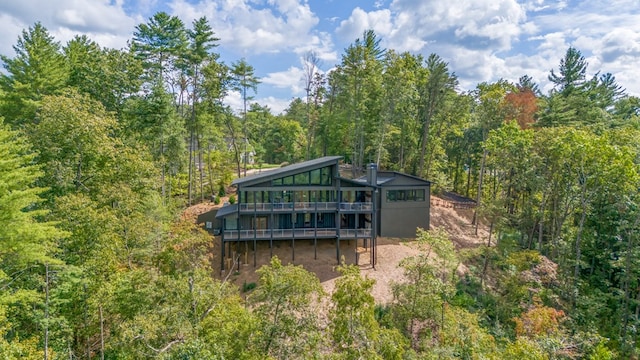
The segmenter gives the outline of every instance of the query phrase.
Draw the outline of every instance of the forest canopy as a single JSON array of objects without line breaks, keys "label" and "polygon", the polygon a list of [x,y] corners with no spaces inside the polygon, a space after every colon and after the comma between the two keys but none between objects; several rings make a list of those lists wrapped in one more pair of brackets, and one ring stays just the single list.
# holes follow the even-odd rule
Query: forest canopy
[{"label": "forest canopy", "polygon": [[[526,73],[515,83],[505,80],[481,83],[469,91],[461,91],[453,68],[437,54],[424,56],[382,48],[375,31],[366,31],[345,49],[333,72],[320,73],[315,53],[305,55],[305,98],[295,98],[279,116],[252,100],[261,87],[253,66],[243,59],[225,65],[216,51],[219,40],[205,17],[188,24],[161,11],[136,27],[127,49],[107,49],[82,34],[61,45],[40,22],[24,30],[14,46],[15,54],[0,57],[5,71],[0,75],[0,355],[4,359],[112,358],[287,359],[291,358],[366,359],[492,358],[511,359],[638,358],[640,318],[640,98],[629,95],[606,69],[591,70],[578,48],[570,47],[547,77],[554,87],[545,94]],[[368,163],[432,180],[437,191],[452,191],[477,200],[476,226],[482,220],[491,230],[488,245],[467,253],[456,252],[444,231],[418,231],[416,242],[425,252],[401,262],[406,277],[396,280],[393,303],[377,305],[371,295],[372,280],[361,276],[356,266],[342,265],[334,293],[325,294],[317,277],[300,266],[284,265],[276,258],[260,270],[256,289],[240,289],[218,278],[210,264],[211,236],[180,215],[185,207],[226,194],[232,179],[246,175],[248,168],[292,163],[327,155],[341,155],[356,173]],[[231,90],[242,94],[243,110],[234,113],[223,101]],[[328,301],[332,308],[323,319],[312,306]],[[464,263],[470,271],[460,276],[453,265]]]}]

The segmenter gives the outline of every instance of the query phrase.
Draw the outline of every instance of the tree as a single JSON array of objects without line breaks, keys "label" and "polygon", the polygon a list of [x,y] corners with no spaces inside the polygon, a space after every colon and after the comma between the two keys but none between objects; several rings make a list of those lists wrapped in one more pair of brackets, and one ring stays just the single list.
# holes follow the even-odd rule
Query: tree
[{"label": "tree", "polygon": [[68,234],[56,228],[55,223],[41,221],[49,213],[41,208],[43,200],[40,196],[46,189],[35,186],[36,181],[42,174],[39,166],[33,164],[34,156],[21,138],[0,121],[0,285],[0,333],[2,337],[0,348],[9,347],[8,358],[12,353],[16,356],[29,355],[20,351],[30,352],[35,350],[30,343],[41,340],[45,342],[44,351],[46,359],[49,350],[46,345],[50,319],[42,314],[41,310],[47,312],[48,306],[42,286],[44,269],[50,265],[63,265],[54,256],[57,241]]},{"label": "tree", "polygon": [[521,92],[524,92],[528,90],[530,91],[537,97],[541,95],[541,92],[538,85],[534,81],[529,75],[524,75],[519,78],[518,84],[516,85],[517,89]]},{"label": "tree", "polygon": [[[490,228],[495,224],[502,225],[506,222],[512,224],[516,224],[527,207],[522,205],[525,199],[530,198],[531,192],[538,190],[535,177],[536,158],[533,150],[534,132],[530,130],[523,130],[514,121],[510,121],[501,127],[490,131],[484,146],[488,153],[486,164],[492,171],[495,183],[492,198],[485,202],[486,216],[491,223]],[[523,221],[520,230],[523,235],[529,233],[529,224]]]},{"label": "tree", "polygon": [[147,24],[139,24],[134,32],[131,44],[131,49],[143,63],[147,71],[146,78],[150,83],[158,82],[162,84],[167,80],[170,72],[174,69],[175,65],[173,62],[177,57],[184,53],[187,47],[187,42],[186,31],[183,23],[177,16],[170,16],[164,12],[159,12],[149,19]]},{"label": "tree", "polygon": [[316,129],[316,118],[312,119],[311,102],[312,93],[317,93],[321,84],[317,81],[318,69],[320,62],[318,55],[315,51],[308,51],[304,56],[303,60],[305,89],[306,95],[306,127],[307,131],[306,152],[305,158],[310,161],[311,157],[311,150],[313,146],[313,141]]},{"label": "tree", "polygon": [[329,113],[324,127],[328,153],[341,154],[347,155],[345,159],[353,164],[353,176],[364,169],[365,161],[374,161],[377,147],[376,143],[380,137],[381,125],[382,69],[382,58],[386,51],[380,47],[380,40],[373,30],[365,30],[363,35],[346,49],[340,64],[329,76]]},{"label": "tree", "polygon": [[406,171],[410,164],[416,162],[419,137],[418,136],[417,106],[419,93],[419,80],[423,60],[421,56],[415,56],[408,53],[399,54],[391,50],[386,52],[384,59],[383,85],[384,91],[382,113],[383,119],[379,133],[380,137],[377,148],[376,162],[380,168],[389,167],[402,171]]},{"label": "tree", "polygon": [[[189,153],[188,205],[192,200],[193,175],[195,158],[194,154],[200,147],[200,136],[201,128],[198,123],[197,109],[201,94],[199,90],[200,83],[203,82],[202,75],[202,68],[209,62],[217,60],[217,56],[210,56],[209,52],[216,46],[215,42],[220,39],[214,37],[214,34],[205,16],[193,22],[193,29],[188,31],[188,35],[190,42],[187,55],[188,73],[191,79],[192,92],[190,96],[191,102],[191,119],[189,123],[190,134]],[[203,185],[202,152],[198,150],[200,169],[200,184]],[[201,201],[204,197],[204,192],[201,187]]]},{"label": "tree", "polygon": [[521,87],[521,85],[517,85],[518,90],[507,93],[505,99],[508,109],[505,121],[516,120],[521,129],[525,129],[532,126],[535,122],[535,117],[538,110],[537,99],[534,91],[526,87]]},{"label": "tree", "polygon": [[547,79],[556,85],[555,86],[556,90],[564,96],[568,96],[575,90],[579,90],[580,86],[584,84],[586,77],[587,64],[584,57],[579,50],[572,47],[569,47],[566,52],[564,58],[560,60],[559,74],[556,74],[553,69]]},{"label": "tree", "polygon": [[106,112],[102,105],[86,96],[71,90],[60,96],[48,96],[43,99],[37,123],[28,130],[31,141],[39,152],[38,161],[45,166],[46,177],[42,179],[50,187],[53,195],[62,195],[71,191],[97,191],[102,184],[105,167],[116,154],[117,141],[112,137],[117,127],[116,120]]},{"label": "tree", "polygon": [[161,174],[161,192],[164,199],[171,197],[173,190],[180,193],[181,189],[171,189],[171,180],[183,169],[186,155],[185,132],[184,124],[176,113],[171,96],[160,85],[152,87],[151,92],[142,96],[130,97],[124,106],[122,118],[124,138],[132,144],[139,143],[148,149],[151,153]]},{"label": "tree", "polygon": [[[330,321],[330,333],[334,343],[334,348],[339,358],[350,359],[401,359],[407,345],[401,336],[397,336],[397,330],[380,328],[375,318],[374,311],[375,306],[373,297],[370,292],[374,284],[374,280],[361,277],[359,268],[354,265],[343,265],[338,268],[342,276],[336,280],[336,286],[331,298],[334,306],[330,311],[329,317]],[[392,339],[396,341],[388,341]]]},{"label": "tree", "polygon": [[[491,84],[484,83],[478,84],[475,94],[477,103],[475,110],[477,125],[481,134],[481,141],[485,142],[488,136],[490,130],[500,127],[504,121],[506,108],[505,103],[505,96],[509,90],[513,89],[512,85],[504,80]],[[476,233],[477,235],[478,225],[477,209],[482,206],[483,184],[487,154],[488,154],[486,147],[482,152],[481,162],[479,167],[478,188],[476,195],[476,210],[474,214],[473,222],[476,226]]]},{"label": "tree", "polygon": [[240,92],[243,100],[243,122],[244,148],[242,157],[244,166],[244,177],[246,175],[248,155],[246,146],[248,141],[247,130],[247,102],[253,98],[247,94],[250,89],[255,93],[257,92],[257,85],[260,83],[259,78],[254,75],[254,70],[253,66],[249,65],[244,58],[239,61],[232,64],[231,72],[232,76],[232,88],[235,90]]},{"label": "tree", "polygon": [[84,35],[74,37],[63,49],[69,70],[69,86],[77,88],[79,92],[89,94],[94,99],[101,102],[108,111],[120,112],[127,97],[139,91],[141,82],[139,78],[142,73],[142,64],[128,51],[109,49],[103,49],[96,43]]},{"label": "tree", "polygon": [[406,336],[412,340],[412,347],[417,350],[422,348],[420,334],[424,332],[423,326],[428,323],[437,323],[439,327],[443,327],[442,319],[445,305],[453,293],[452,285],[453,281],[452,274],[458,264],[453,247],[444,229],[438,229],[433,233],[418,228],[417,233],[417,240],[421,253],[416,256],[406,258],[401,261],[400,265],[405,271],[406,282],[397,283],[393,285],[394,297],[396,301],[392,308],[392,315],[399,328],[403,330]]},{"label": "tree", "polygon": [[[427,144],[433,142],[430,136],[430,131],[434,118],[440,109],[445,98],[454,90],[457,85],[457,78],[454,74],[450,74],[448,68],[448,64],[435,54],[431,54],[426,62],[425,74],[426,74],[420,89],[420,117],[422,125],[421,150],[420,162],[418,170],[418,176],[429,177],[432,155],[432,151],[427,155]],[[427,161],[425,165],[425,157]]]},{"label": "tree", "polygon": [[321,347],[322,341],[319,324],[318,309],[312,304],[318,304],[324,292],[318,278],[313,274],[305,270],[300,266],[287,265],[283,266],[278,258],[274,257],[269,265],[262,266],[257,272],[259,276],[259,285],[250,297],[255,313],[259,320],[261,336],[257,339],[260,352],[266,356],[277,358],[295,358],[318,352]]},{"label": "tree", "polygon": [[[270,164],[293,163],[300,160],[304,151],[304,130],[298,122],[283,116],[273,116],[269,113],[262,113],[262,124],[256,129],[262,129],[262,135],[256,138],[258,144],[262,155],[261,159]],[[252,118],[260,113],[250,111],[249,114]],[[258,110],[257,108],[252,110]]]},{"label": "tree", "polygon": [[60,50],[60,44],[56,42],[43,25],[39,22],[27,30],[23,30],[22,34],[13,48],[16,53],[16,58],[1,56],[6,73],[0,76],[0,85],[5,95],[0,108],[9,125],[19,125],[30,122],[34,119],[36,111],[43,96],[55,94],[67,85],[68,77],[67,68],[64,57]]}]

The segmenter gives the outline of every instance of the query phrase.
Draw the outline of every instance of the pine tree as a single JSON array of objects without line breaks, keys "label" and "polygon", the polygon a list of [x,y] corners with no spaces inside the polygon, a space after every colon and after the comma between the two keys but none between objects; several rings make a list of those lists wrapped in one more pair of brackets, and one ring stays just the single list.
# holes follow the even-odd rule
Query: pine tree
[{"label": "pine tree", "polygon": [[5,93],[5,97],[0,105],[0,109],[8,124],[15,125],[32,122],[39,102],[43,96],[54,94],[66,86],[68,74],[64,57],[60,50],[60,46],[48,32],[46,28],[39,22],[28,30],[23,30],[22,34],[14,48],[16,55],[15,59],[5,56],[1,56],[6,73],[0,76],[0,86]]},{"label": "pine tree", "polygon": [[[11,353],[17,351],[20,357],[37,351],[24,342],[20,344],[21,340],[33,339],[37,341],[42,337],[46,341],[47,337],[38,324],[42,324],[48,330],[48,319],[41,317],[40,309],[49,305],[43,302],[42,289],[43,266],[61,263],[53,257],[56,246],[56,240],[63,237],[65,233],[57,229],[53,223],[40,221],[46,212],[38,209],[42,199],[39,195],[45,190],[34,186],[36,179],[42,175],[40,168],[33,164],[33,155],[29,153],[25,143],[0,120],[0,336],[4,337],[0,342],[0,353],[4,357],[11,358]],[[9,342],[10,353],[6,353],[2,350]],[[20,353],[19,349],[24,349],[25,353]],[[7,333],[11,334],[8,338],[4,338]]]}]

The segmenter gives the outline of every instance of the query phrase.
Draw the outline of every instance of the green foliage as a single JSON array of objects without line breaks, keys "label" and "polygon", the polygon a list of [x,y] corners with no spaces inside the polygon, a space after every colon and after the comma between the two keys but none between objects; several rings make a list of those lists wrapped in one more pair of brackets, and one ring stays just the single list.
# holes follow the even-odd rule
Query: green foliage
[{"label": "green foliage", "polygon": [[317,352],[321,345],[322,339],[320,332],[317,305],[324,292],[317,277],[300,266],[287,265],[283,266],[277,257],[272,257],[270,265],[261,267],[257,272],[259,276],[259,285],[251,295],[250,299],[259,323],[259,335],[256,339],[256,347],[263,355],[277,358],[294,358]]},{"label": "green foliage", "polygon": [[131,53],[123,50],[103,49],[95,42],[90,39],[85,35],[72,38],[63,49],[69,71],[69,78],[68,85],[76,88],[79,92],[90,95],[93,99],[101,102],[108,111],[120,112],[127,96],[138,91],[141,85],[140,78],[142,71],[142,65]]},{"label": "green foliage", "polygon": [[394,329],[382,329],[376,320],[374,300],[370,292],[374,284],[373,280],[366,278],[362,278],[358,267],[354,265],[343,265],[338,268],[342,276],[336,280],[336,286],[331,298],[334,305],[329,314],[330,324],[329,329],[333,342],[333,346],[337,359],[357,359],[361,358],[374,359],[401,359],[407,348],[408,342]]},{"label": "green foliage", "polygon": [[509,256],[506,260],[506,264],[514,267],[516,271],[521,271],[528,270],[540,262],[540,255],[537,251],[531,250],[524,251],[519,251],[509,254]]},{"label": "green foliage", "polygon": [[13,48],[16,53],[16,58],[10,58],[4,55],[0,57],[6,70],[0,77],[0,85],[3,91],[3,100],[0,106],[1,111],[8,124],[15,125],[29,124],[33,121],[41,100],[43,96],[56,94],[67,85],[68,77],[67,68],[64,57],[60,50],[60,46],[41,23],[37,22],[33,27],[23,31]]},{"label": "green foliage", "polygon": [[36,346],[42,339],[41,325],[46,322],[54,326],[55,322],[50,319],[43,319],[42,310],[48,307],[42,292],[43,276],[45,266],[62,264],[55,256],[58,241],[69,234],[57,228],[56,223],[43,221],[48,212],[40,207],[43,201],[40,195],[46,190],[35,186],[35,182],[42,174],[39,166],[33,164],[34,157],[22,139],[16,133],[11,131],[0,121],[0,250],[0,307],[0,349],[7,358],[29,357],[42,352],[42,347]]},{"label": "green foliage", "polygon": [[617,358],[617,354],[613,351],[606,347],[604,343],[600,342],[593,350],[588,356],[588,360],[612,360],[616,358]]},{"label": "green foliage", "polygon": [[254,289],[256,288],[257,284],[254,282],[247,283],[246,280],[243,284],[242,288],[242,292],[244,293],[249,292]]},{"label": "green foliage", "polygon": [[148,23],[136,26],[131,44],[132,50],[143,63],[145,68],[148,72],[146,78],[152,83],[162,80],[165,76],[175,65],[171,60],[186,50],[187,46],[187,35],[182,21],[177,16],[170,16],[164,12],[159,12],[150,17]]},{"label": "green foliage", "polygon": [[229,203],[233,205],[234,204],[236,203],[236,199],[235,194],[234,196],[233,194],[229,196]]},{"label": "green foliage", "polygon": [[540,349],[538,344],[528,339],[524,338],[518,338],[515,342],[508,344],[502,353],[500,358],[511,360],[546,360],[550,358]]},{"label": "green foliage", "polygon": [[494,356],[497,350],[493,337],[484,329],[479,325],[478,316],[458,308],[443,305],[443,322],[439,328],[431,332],[431,337],[426,337],[426,343],[436,345],[428,352],[440,356],[473,359],[490,358]]},{"label": "green foliage", "polygon": [[43,98],[37,121],[30,129],[28,133],[32,143],[39,153],[38,161],[45,166],[46,177],[43,179],[45,184],[51,188],[53,195],[60,196],[72,191],[97,191],[106,179],[104,171],[106,164],[113,163],[119,142],[112,137],[117,127],[117,121],[106,111],[102,105],[86,96],[71,90],[59,96],[48,96]]}]

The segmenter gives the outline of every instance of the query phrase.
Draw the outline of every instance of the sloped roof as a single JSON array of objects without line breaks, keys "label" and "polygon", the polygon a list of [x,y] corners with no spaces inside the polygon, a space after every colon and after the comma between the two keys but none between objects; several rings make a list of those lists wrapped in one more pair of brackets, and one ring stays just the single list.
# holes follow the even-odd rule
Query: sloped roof
[{"label": "sloped roof", "polygon": [[[377,185],[380,187],[389,186],[393,186],[393,182],[401,178],[413,180],[418,184],[427,185],[431,185],[431,182],[416,176],[398,172],[396,171],[377,171]],[[368,177],[364,176],[354,180],[359,182],[366,183]]]},{"label": "sloped roof", "polygon": [[219,209],[216,214],[216,218],[220,218],[238,211],[238,207],[237,203],[232,205],[226,205]]},{"label": "sloped roof", "polygon": [[294,174],[304,171],[311,170],[324,167],[329,165],[336,164],[344,157],[341,156],[327,156],[290,165],[279,168],[265,171],[260,173],[247,176],[242,178],[238,178],[233,181],[231,185],[240,185],[247,186]]},{"label": "sloped roof", "polygon": [[366,178],[363,182],[359,179],[352,179],[341,177],[340,176],[340,181],[343,183],[345,183],[362,187],[363,186],[372,186],[367,183]]}]

